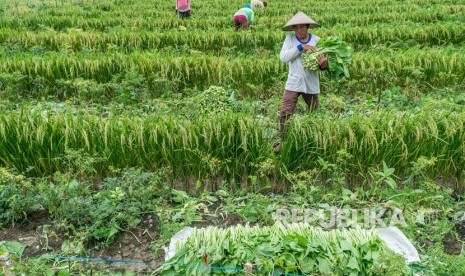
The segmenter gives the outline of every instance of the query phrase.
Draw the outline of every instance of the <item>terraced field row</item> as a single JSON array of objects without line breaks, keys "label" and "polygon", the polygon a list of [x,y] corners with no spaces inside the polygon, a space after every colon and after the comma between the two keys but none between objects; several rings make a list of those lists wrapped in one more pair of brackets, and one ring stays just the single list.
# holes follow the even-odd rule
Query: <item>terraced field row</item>
[{"label": "terraced field row", "polygon": [[[219,56],[217,57],[199,52],[194,54],[188,50],[185,54],[174,52],[163,53],[135,52],[127,55],[116,52],[112,54],[62,52],[37,55],[30,53],[22,53],[0,58],[0,72],[28,76],[31,82],[39,77],[48,80],[42,85],[53,86],[53,81],[58,79],[71,80],[78,78],[88,79],[103,83],[110,81],[115,75],[121,72],[134,71],[147,77],[154,75],[170,80],[179,80],[182,84],[181,88],[194,87],[205,89],[211,85],[220,85],[231,86],[240,90],[245,89],[248,84],[259,86],[266,90],[273,86],[274,82],[286,74],[286,65],[273,55],[260,55],[259,51],[254,59],[249,56],[235,57]],[[352,81],[359,81],[365,85],[372,85],[371,77],[376,74],[376,85],[392,86],[401,85],[421,84],[430,86],[446,86],[452,83],[461,84],[465,78],[465,48],[415,48],[407,50],[394,50],[382,47],[374,50],[355,53],[350,71]],[[256,91],[257,98],[264,91]]]},{"label": "terraced field row", "polygon": [[[5,28],[0,31],[0,43],[8,46],[7,51],[39,49],[43,51],[59,51],[63,49],[75,51],[92,50],[105,52],[111,49],[119,52],[128,53],[135,51],[159,49],[179,45],[205,52],[213,52],[220,54],[226,48],[233,48],[237,51],[249,51],[255,48],[263,48],[274,51],[280,48],[286,34],[276,30],[266,30],[258,32],[235,32],[231,30],[220,30],[215,32],[207,31],[184,32],[177,30],[167,30],[161,33],[143,31],[117,30],[111,33],[86,31],[78,29],[69,29],[65,32],[57,32],[52,30],[40,31],[19,31]],[[422,24],[409,24],[397,25],[394,29],[391,24],[372,25],[368,27],[355,27],[349,28],[340,26],[331,28],[320,28],[314,33],[322,37],[326,37],[330,35],[336,35],[353,46],[356,51],[369,48],[375,44],[394,44],[398,48],[406,48],[419,44],[423,46],[440,46],[446,44],[452,44],[460,46],[465,42],[465,24],[447,23]]]},{"label": "terraced field row", "polygon": [[[65,30],[71,28],[77,28],[85,30],[108,31],[115,29],[141,29],[149,31],[158,32],[162,29],[172,29],[187,25],[191,28],[196,29],[219,29],[232,28],[232,15],[228,14],[214,17],[210,17],[203,19],[193,19],[188,22],[183,21],[174,16],[174,11],[172,14],[164,15],[173,20],[167,20],[157,15],[144,17],[140,18],[136,16],[131,19],[105,16],[101,18],[77,16],[73,13],[66,17],[56,16],[30,15],[32,17],[22,18],[17,16],[7,17],[0,19],[0,27],[21,30],[39,30],[46,27],[59,31]],[[406,22],[425,24],[443,21],[444,22],[454,22],[463,23],[465,20],[462,15],[465,8],[461,6],[458,8],[446,11],[437,11],[428,9],[422,10],[421,9],[403,14],[392,12],[381,13],[377,15],[368,14],[366,15],[349,15],[345,12],[340,14],[320,15],[314,16],[321,26],[330,27],[340,25],[346,25],[347,27],[366,26],[383,23],[394,24],[403,24]],[[293,14],[289,13],[278,17],[270,15],[268,13],[261,15],[257,14],[257,26],[264,26],[271,29],[280,29],[285,21]],[[231,10],[233,14],[234,8]],[[147,18],[154,17],[149,20]]]}]

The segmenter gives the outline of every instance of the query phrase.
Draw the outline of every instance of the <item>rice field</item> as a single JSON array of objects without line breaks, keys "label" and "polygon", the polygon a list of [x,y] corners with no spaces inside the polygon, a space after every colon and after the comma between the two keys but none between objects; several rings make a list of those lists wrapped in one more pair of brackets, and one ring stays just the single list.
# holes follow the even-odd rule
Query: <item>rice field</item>
[{"label": "rice field", "polygon": [[[383,191],[407,190],[407,198],[426,185],[431,193],[457,197],[454,216],[459,216],[465,185],[465,0],[403,0],[269,1],[266,9],[255,9],[255,20],[249,30],[234,31],[232,15],[246,3],[240,1],[192,0],[192,17],[183,20],[175,13],[173,1],[149,0],[0,0],[0,188],[0,211],[0,226],[13,225],[39,210],[46,210],[50,218],[84,229],[81,245],[97,241],[112,244],[115,234],[138,224],[133,220],[119,217],[108,221],[97,216],[102,225],[114,225],[113,230],[90,230],[88,222],[73,222],[53,199],[75,195],[80,200],[98,191],[103,195],[113,188],[110,202],[118,197],[113,186],[128,171],[137,178],[133,183],[145,183],[145,174],[157,179],[150,193],[176,202],[171,191],[186,191],[190,197],[226,190],[239,199],[244,192],[259,195],[299,193],[300,189],[327,189],[328,195],[360,190],[360,202],[389,201]],[[286,33],[280,29],[298,10],[302,10],[321,25],[310,31],[320,37],[336,36],[351,45],[354,51],[349,77],[336,82],[321,72],[321,108],[308,113],[301,99],[279,155],[272,152],[279,139],[279,110],[289,67],[278,58]],[[165,239],[182,225],[187,225],[194,220],[185,218],[182,222],[157,229]],[[63,187],[63,195],[53,194],[54,185],[65,185],[77,180],[80,192]],[[145,205],[130,215],[139,218],[154,201],[141,195]],[[85,210],[94,203],[102,198],[97,197],[79,205]],[[167,212],[148,208],[160,217]],[[451,228],[449,224],[442,233],[441,239]],[[421,252],[432,257],[432,251]]]}]

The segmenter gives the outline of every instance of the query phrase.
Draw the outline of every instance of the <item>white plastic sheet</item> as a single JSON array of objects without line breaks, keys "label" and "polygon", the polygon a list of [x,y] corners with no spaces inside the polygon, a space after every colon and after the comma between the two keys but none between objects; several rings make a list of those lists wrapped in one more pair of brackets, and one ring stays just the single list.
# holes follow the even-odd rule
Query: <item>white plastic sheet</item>
[{"label": "white plastic sheet", "polygon": [[165,261],[169,260],[169,259],[175,255],[175,247],[178,242],[181,242],[186,240],[192,233],[194,229],[190,227],[184,227],[183,229],[178,232],[171,238],[169,246],[164,248],[165,250]]},{"label": "white plastic sheet", "polygon": [[377,234],[386,244],[392,251],[402,256],[406,259],[407,263],[416,262],[420,262],[420,258],[418,253],[416,249],[408,239],[403,233],[403,232],[396,227],[392,226],[390,227],[377,229]]}]

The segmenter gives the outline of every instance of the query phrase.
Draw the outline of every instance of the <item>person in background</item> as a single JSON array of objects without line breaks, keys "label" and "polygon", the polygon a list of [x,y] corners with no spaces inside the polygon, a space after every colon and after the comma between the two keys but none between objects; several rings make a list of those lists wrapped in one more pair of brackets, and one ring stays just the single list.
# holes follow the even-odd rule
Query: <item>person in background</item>
[{"label": "person in background", "polygon": [[[317,36],[308,32],[308,28],[314,28],[319,25],[304,13],[299,11],[289,20],[283,28],[284,31],[293,31],[294,33],[287,36],[283,44],[280,54],[281,61],[289,64],[289,70],[284,93],[282,99],[282,104],[280,114],[280,143],[274,147],[274,152],[278,153],[285,138],[287,128],[286,121],[294,114],[297,102],[299,96],[302,96],[307,105],[308,110],[314,110],[319,107],[319,100],[318,95],[320,92],[319,77],[318,70],[307,70],[303,67],[301,55],[304,51],[311,52],[316,51],[316,46],[320,38]],[[320,70],[325,70],[328,65],[328,58],[324,55],[318,55],[317,60]]]},{"label": "person in background", "polygon": [[261,2],[263,1],[257,0],[251,0],[251,4],[253,8],[263,8],[267,7],[267,2],[265,1]]},{"label": "person in background", "polygon": [[190,0],[176,0],[176,13],[178,13],[182,19],[189,18],[191,13],[190,10]]},{"label": "person in background", "polygon": [[234,15],[233,18],[235,29],[236,31],[241,28],[247,30],[252,23],[253,23],[254,17],[254,12],[251,7],[250,3],[246,3],[244,8],[239,9]]}]

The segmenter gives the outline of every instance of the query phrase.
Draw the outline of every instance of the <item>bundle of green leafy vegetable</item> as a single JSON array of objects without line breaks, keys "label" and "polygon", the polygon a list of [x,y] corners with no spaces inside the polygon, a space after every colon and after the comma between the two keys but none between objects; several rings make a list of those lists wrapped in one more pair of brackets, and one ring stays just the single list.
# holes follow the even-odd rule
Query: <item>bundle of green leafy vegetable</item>
[{"label": "bundle of green leafy vegetable", "polygon": [[351,57],[352,53],[352,49],[350,45],[335,36],[330,36],[325,39],[320,39],[316,46],[317,51],[313,52],[305,52],[302,56],[303,64],[305,69],[312,70],[317,70],[319,67],[317,61],[317,56],[321,54],[327,55],[328,59],[328,71],[331,78],[338,80],[343,77],[348,77],[350,76],[348,68],[352,61]]},{"label": "bundle of green leafy vegetable", "polygon": [[404,259],[389,250],[383,241],[379,239],[374,230],[352,229],[338,229],[327,231],[305,224],[295,224],[286,226],[277,224],[270,227],[249,227],[240,225],[226,229],[211,227],[195,230],[187,240],[177,245],[175,255],[164,264],[158,271],[162,275],[244,275],[243,267],[249,260],[253,265],[254,275],[277,275],[289,273],[297,273],[303,275],[381,275],[403,275],[407,270]]}]

